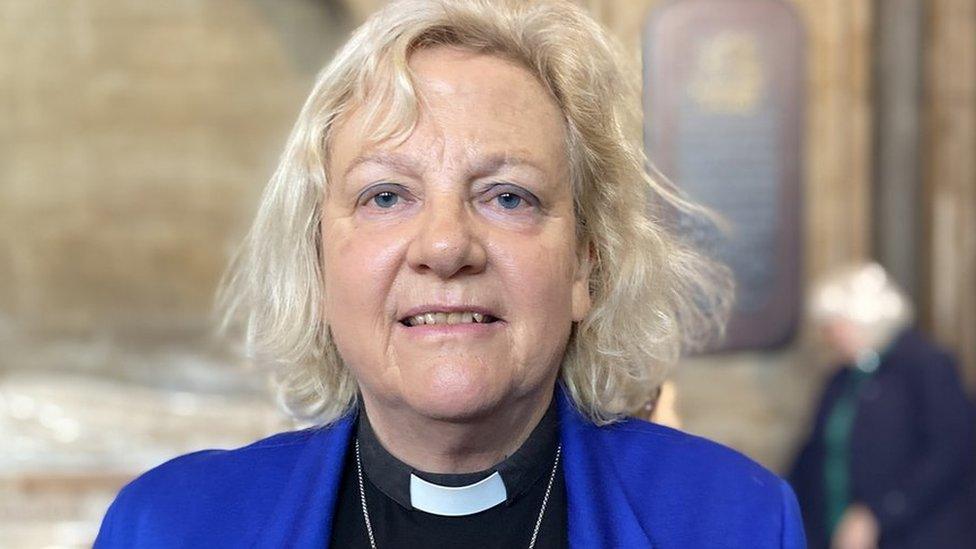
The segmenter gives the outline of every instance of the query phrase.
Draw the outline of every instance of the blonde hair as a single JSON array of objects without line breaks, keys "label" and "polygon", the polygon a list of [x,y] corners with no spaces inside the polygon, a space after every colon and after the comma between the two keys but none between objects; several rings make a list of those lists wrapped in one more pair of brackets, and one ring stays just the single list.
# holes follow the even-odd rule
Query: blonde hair
[{"label": "blonde hair", "polygon": [[914,309],[909,299],[881,265],[873,262],[864,262],[841,267],[826,275],[814,285],[809,301],[809,315],[815,323],[824,323],[834,319],[843,319],[855,324],[867,338],[866,342],[873,350],[882,351],[899,333],[914,321]]},{"label": "blonde hair", "polygon": [[593,305],[587,317],[573,328],[559,377],[580,410],[596,423],[604,424],[640,407],[651,397],[684,347],[696,347],[721,330],[730,305],[730,276],[724,267],[702,258],[672,235],[661,218],[665,211],[695,213],[699,209],[647,175],[640,139],[636,70],[625,71],[616,47],[601,27],[580,8],[566,1],[484,0],[405,0],[392,3],[365,22],[319,75],[295,125],[279,164],[265,191],[253,225],[226,275],[219,298],[225,328],[240,320],[251,357],[274,368],[282,404],[296,417],[322,423],[333,421],[355,404],[357,384],[343,364],[322,314],[324,289],[320,261],[320,201],[326,188],[329,139],[340,118],[355,108],[363,110],[374,141],[402,137],[414,129],[419,107],[407,58],[417,49],[445,45],[504,57],[528,69],[545,87],[564,116],[580,249],[593,251],[590,285]]}]

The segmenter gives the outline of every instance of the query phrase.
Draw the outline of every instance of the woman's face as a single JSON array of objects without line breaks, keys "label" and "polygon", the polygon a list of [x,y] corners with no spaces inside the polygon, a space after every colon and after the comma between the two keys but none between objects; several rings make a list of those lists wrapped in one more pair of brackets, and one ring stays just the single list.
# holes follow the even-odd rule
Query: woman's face
[{"label": "woman's face", "polygon": [[820,322],[820,328],[821,336],[839,360],[847,362],[856,361],[858,357],[867,347],[862,329],[852,321],[841,318],[832,318]]},{"label": "woman's face", "polygon": [[417,51],[410,59],[422,105],[417,128],[404,142],[368,145],[361,115],[354,112],[334,131],[330,153],[330,184],[323,203],[322,236],[327,320],[342,358],[357,379],[368,403],[437,419],[476,418],[515,401],[549,397],[574,322],[582,319],[589,309],[587,263],[578,261],[573,202],[561,113],[537,80],[520,66],[497,57],[440,47]]}]

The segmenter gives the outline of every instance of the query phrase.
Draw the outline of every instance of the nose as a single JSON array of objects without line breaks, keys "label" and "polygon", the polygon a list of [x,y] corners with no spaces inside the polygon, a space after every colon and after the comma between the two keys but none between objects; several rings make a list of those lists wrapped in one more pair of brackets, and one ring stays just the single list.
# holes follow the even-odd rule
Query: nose
[{"label": "nose", "polygon": [[407,261],[411,268],[420,273],[431,273],[443,279],[448,279],[465,274],[474,274],[484,271],[487,253],[466,202],[461,197],[447,196],[430,197],[418,219],[419,227],[407,253]]}]

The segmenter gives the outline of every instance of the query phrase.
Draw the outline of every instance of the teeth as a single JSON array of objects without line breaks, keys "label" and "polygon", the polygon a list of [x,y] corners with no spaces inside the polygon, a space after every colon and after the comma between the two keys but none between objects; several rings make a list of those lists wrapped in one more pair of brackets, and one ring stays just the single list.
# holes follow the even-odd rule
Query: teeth
[{"label": "teeth", "polygon": [[449,325],[465,323],[484,323],[486,315],[480,313],[468,312],[456,312],[448,313],[439,312],[435,313],[427,313],[410,317],[406,320],[409,326],[444,324]]}]

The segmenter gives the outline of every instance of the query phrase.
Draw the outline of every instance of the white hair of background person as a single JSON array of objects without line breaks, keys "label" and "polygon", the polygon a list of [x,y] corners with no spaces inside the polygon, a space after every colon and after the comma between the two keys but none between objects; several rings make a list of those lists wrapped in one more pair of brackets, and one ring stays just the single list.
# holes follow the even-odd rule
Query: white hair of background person
[{"label": "white hair of background person", "polygon": [[826,276],[812,288],[810,300],[810,316],[814,322],[821,324],[837,319],[849,322],[856,326],[863,336],[868,347],[877,351],[885,349],[901,331],[914,321],[914,309],[906,295],[884,269],[878,263],[866,262],[842,267]]},{"label": "white hair of background person", "polygon": [[356,403],[357,386],[333,344],[321,306],[326,291],[321,274],[319,226],[332,131],[354,107],[365,110],[373,142],[404,139],[414,128],[421,108],[407,61],[412,51],[441,44],[499,56],[520,64],[541,81],[561,111],[567,130],[567,146],[581,253],[589,253],[593,261],[590,284],[593,305],[586,319],[574,326],[559,376],[579,409],[597,424],[606,424],[641,407],[652,396],[684,348],[696,348],[721,331],[731,303],[731,278],[726,268],[695,253],[665,227],[665,218],[675,211],[696,215],[705,212],[647,174],[641,139],[637,68],[625,67],[618,48],[590,15],[566,0],[404,0],[391,3],[361,26],[319,75],[299,115],[278,166],[266,188],[252,226],[224,278],[218,298],[224,328],[241,327],[248,354],[254,361],[273,368],[282,404],[297,418],[324,424],[339,418]]}]

